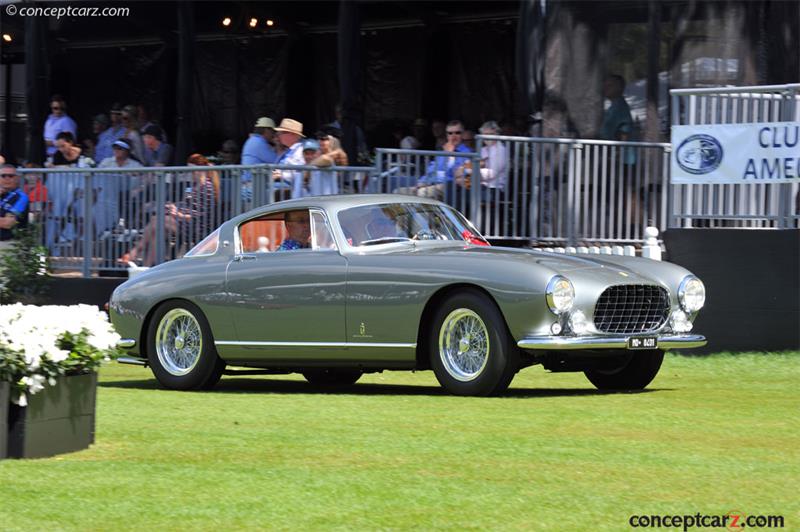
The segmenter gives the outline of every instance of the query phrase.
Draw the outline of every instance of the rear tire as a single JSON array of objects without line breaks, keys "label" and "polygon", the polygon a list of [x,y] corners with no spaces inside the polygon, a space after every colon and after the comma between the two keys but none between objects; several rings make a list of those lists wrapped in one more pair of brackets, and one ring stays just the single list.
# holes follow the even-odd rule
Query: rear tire
[{"label": "rear tire", "polygon": [[584,372],[589,381],[597,388],[601,390],[640,390],[645,388],[656,376],[663,362],[664,352],[656,349],[656,351],[634,352],[627,352],[630,357],[628,361],[619,366],[606,369],[592,369]]},{"label": "rear tire", "polygon": [[318,386],[346,386],[351,385],[358,381],[362,374],[361,370],[351,369],[317,369],[313,370],[307,370],[302,373],[304,377],[310,384]]},{"label": "rear tire", "polygon": [[449,392],[458,395],[481,396],[493,395],[505,391],[519,368],[519,354],[508,332],[504,318],[494,302],[478,290],[465,290],[448,297],[435,312],[429,338],[429,347],[431,366],[440,384]]},{"label": "rear tire", "polygon": [[168,389],[187,390],[210,389],[218,382],[226,365],[217,354],[209,325],[201,310],[195,305],[187,301],[171,301],[163,304],[156,310],[149,325],[147,339],[148,361],[154,375],[161,385]]}]

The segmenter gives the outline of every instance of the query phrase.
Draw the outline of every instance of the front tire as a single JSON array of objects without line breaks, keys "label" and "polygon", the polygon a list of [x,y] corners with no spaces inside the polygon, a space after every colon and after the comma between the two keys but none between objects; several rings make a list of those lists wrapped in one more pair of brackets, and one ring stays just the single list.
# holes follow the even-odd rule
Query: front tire
[{"label": "front tire", "polygon": [[431,358],[431,366],[440,384],[449,392],[457,395],[486,396],[501,393],[507,388],[519,367],[518,352],[509,335],[503,316],[495,304],[485,295],[475,290],[466,290],[448,297],[435,313],[429,337],[429,350]]},{"label": "front tire", "polygon": [[627,352],[629,359],[620,366],[608,368],[591,369],[584,372],[589,381],[597,388],[601,390],[640,390],[645,388],[656,376],[663,362],[664,352],[656,349],[656,351],[634,352]]},{"label": "front tire", "polygon": [[149,365],[160,384],[166,388],[177,390],[211,389],[219,380],[226,365],[219,357],[216,351],[208,322],[198,307],[188,301],[171,301],[163,304],[157,309],[149,325],[147,340]]}]

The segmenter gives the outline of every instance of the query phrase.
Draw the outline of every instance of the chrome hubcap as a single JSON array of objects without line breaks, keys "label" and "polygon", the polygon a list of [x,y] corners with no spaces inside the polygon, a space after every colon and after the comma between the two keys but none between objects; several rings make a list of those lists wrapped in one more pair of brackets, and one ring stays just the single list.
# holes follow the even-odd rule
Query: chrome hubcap
[{"label": "chrome hubcap", "polygon": [[465,382],[473,380],[482,373],[488,360],[490,347],[488,331],[483,321],[478,314],[469,309],[460,308],[452,311],[445,319],[440,330],[439,341],[439,354],[444,367],[449,374],[457,380]]},{"label": "chrome hubcap", "polygon": [[467,352],[469,350],[470,344],[470,340],[468,335],[463,337],[459,340],[459,354],[463,354]]},{"label": "chrome hubcap", "polygon": [[176,376],[186,375],[198,364],[202,350],[202,334],[199,324],[193,314],[184,309],[177,308],[169,311],[161,320],[156,331],[155,346],[158,359],[164,369],[169,373]]}]

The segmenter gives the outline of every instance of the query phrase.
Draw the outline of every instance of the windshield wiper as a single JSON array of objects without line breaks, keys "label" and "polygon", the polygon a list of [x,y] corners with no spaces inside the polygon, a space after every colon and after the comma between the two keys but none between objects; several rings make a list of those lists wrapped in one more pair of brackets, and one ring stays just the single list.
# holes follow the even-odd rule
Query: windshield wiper
[{"label": "windshield wiper", "polygon": [[395,236],[390,236],[388,237],[383,237],[362,241],[360,245],[365,246],[389,243],[396,242],[411,241],[411,239],[407,237]]}]

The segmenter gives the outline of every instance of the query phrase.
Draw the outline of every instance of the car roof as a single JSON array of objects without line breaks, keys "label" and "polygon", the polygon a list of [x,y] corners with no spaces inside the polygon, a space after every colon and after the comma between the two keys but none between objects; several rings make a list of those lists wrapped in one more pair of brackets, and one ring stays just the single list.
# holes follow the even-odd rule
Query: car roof
[{"label": "car roof", "polygon": [[410,203],[429,204],[447,206],[441,202],[428,198],[399,194],[342,194],[336,195],[312,196],[281,201],[259,207],[235,217],[234,220],[250,217],[290,208],[309,208],[316,207],[321,208],[331,213],[354,207],[392,203]]}]

